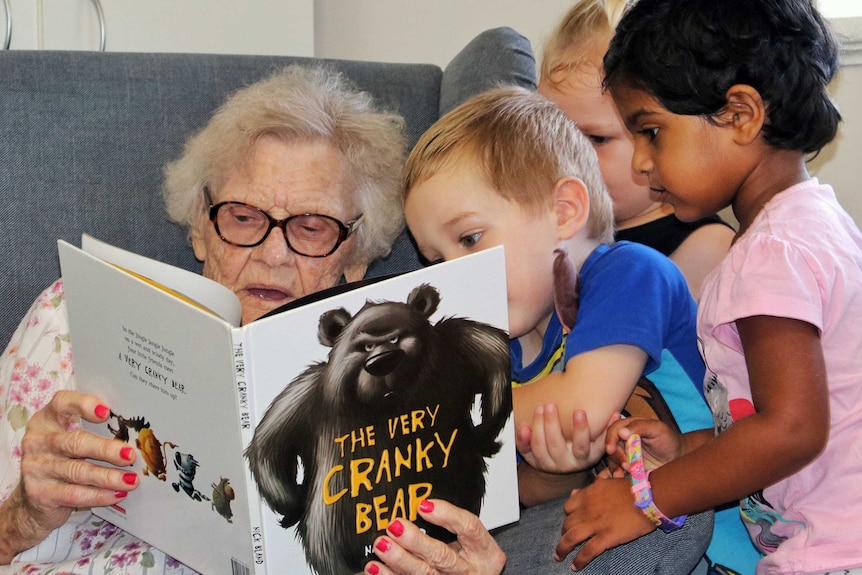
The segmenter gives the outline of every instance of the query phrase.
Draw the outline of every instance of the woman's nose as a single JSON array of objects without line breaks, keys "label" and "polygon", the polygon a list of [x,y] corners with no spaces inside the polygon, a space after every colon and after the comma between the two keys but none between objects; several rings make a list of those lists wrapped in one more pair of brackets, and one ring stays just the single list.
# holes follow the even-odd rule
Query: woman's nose
[{"label": "woman's nose", "polygon": [[254,248],[256,257],[269,265],[281,265],[285,263],[293,262],[297,256],[289,247],[283,230],[278,227],[273,227],[263,242]]}]

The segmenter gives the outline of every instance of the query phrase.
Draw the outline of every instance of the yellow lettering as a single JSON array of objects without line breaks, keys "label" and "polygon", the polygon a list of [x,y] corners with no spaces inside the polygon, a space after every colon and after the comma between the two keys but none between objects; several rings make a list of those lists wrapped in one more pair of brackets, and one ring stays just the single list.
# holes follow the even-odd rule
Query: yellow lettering
[{"label": "yellow lettering", "polygon": [[381,455],[377,472],[375,479],[375,484],[380,484],[384,474],[386,475],[386,482],[389,483],[392,481],[390,464],[389,450],[384,450]]},{"label": "yellow lettering", "polygon": [[418,437],[416,441],[415,468],[416,472],[420,472],[427,468],[428,469],[433,467],[428,453],[434,445],[434,443],[430,442],[423,448],[421,441]]},{"label": "yellow lettering", "polygon": [[411,469],[412,445],[408,445],[407,448],[407,457],[403,456],[400,448],[396,446],[395,449],[395,477],[401,477],[401,468]]},{"label": "yellow lettering", "polygon": [[356,503],[356,533],[359,534],[366,532],[371,528],[372,522],[369,516],[372,508],[371,505],[364,503]]},{"label": "yellow lettering", "polygon": [[423,421],[425,413],[425,411],[421,410],[415,410],[411,412],[412,418],[411,427],[414,432],[418,429],[423,429],[424,427]]},{"label": "yellow lettering", "polygon": [[439,404],[434,407],[434,409],[432,413],[431,409],[426,407],[426,410],[429,415],[431,419],[431,423],[430,427],[433,427],[435,423],[437,414],[439,410],[440,406]]},{"label": "yellow lettering", "polygon": [[431,483],[419,483],[417,484],[412,484],[408,486],[409,492],[410,508],[411,506],[409,521],[415,521],[418,516],[418,507],[420,502],[426,499],[431,495],[432,487]]},{"label": "yellow lettering", "polygon": [[351,439],[351,453],[356,451],[357,447],[364,447],[374,445],[374,437],[373,426],[368,426],[365,428],[360,428],[352,431],[350,435]]},{"label": "yellow lettering", "polygon": [[458,432],[458,428],[452,431],[448,445],[444,445],[441,439],[439,434],[435,431],[435,439],[437,443],[440,447],[444,454],[444,460],[442,466],[443,468],[447,468],[449,456],[456,436]]},{"label": "yellow lettering", "polygon": [[404,489],[398,489],[396,496],[395,501],[392,508],[392,517],[408,517],[406,506]]},{"label": "yellow lettering", "polygon": [[372,470],[374,465],[373,459],[367,458],[362,458],[350,461],[351,487],[351,497],[354,498],[359,494],[359,487],[364,486],[368,492],[372,490],[372,484],[368,477]]},{"label": "yellow lettering", "polygon": [[329,471],[325,477],[323,487],[323,498],[325,505],[331,505],[337,501],[347,492],[346,488],[333,495],[330,493],[330,483],[334,475],[344,469],[344,466],[340,465],[336,465]]},{"label": "yellow lettering", "polygon": [[334,439],[334,442],[339,445],[342,459],[345,455],[344,446],[344,444],[346,440],[349,435],[345,435],[341,437],[339,437]]},{"label": "yellow lettering", "polygon": [[373,505],[375,509],[375,514],[377,529],[380,530],[384,530],[388,527],[389,521],[387,518],[383,517],[388,511],[388,509],[385,505],[386,501],[386,495],[381,495],[373,498]]}]

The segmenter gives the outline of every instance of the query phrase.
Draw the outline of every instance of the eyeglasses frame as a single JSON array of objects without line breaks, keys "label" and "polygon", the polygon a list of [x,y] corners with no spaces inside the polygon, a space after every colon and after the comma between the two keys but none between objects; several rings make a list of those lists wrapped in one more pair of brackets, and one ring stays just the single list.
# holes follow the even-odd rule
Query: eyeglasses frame
[{"label": "eyeglasses frame", "polygon": [[[204,198],[208,206],[208,217],[213,224],[216,232],[221,240],[230,245],[251,248],[261,245],[268,237],[274,228],[280,228],[286,244],[292,252],[304,257],[313,258],[324,258],[334,253],[356,230],[365,215],[360,213],[357,217],[345,224],[335,217],[323,214],[311,213],[294,214],[283,219],[276,219],[264,210],[256,206],[238,201],[224,201],[213,205],[208,186],[203,186]],[[287,234],[287,223],[294,218],[307,216],[319,217],[333,222],[338,226],[339,236],[333,248],[328,253],[317,255],[309,255],[296,250],[291,244]],[[238,205],[258,211],[267,218],[269,225],[266,231],[260,240],[252,244],[239,244],[226,239],[220,231],[217,220],[219,209],[225,205]]]}]

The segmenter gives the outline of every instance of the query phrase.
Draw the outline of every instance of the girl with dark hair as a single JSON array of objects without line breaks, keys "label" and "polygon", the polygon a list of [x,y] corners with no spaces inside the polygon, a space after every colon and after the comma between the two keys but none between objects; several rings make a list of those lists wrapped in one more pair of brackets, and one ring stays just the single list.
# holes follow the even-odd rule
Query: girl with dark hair
[{"label": "girl with dark hair", "polygon": [[560,557],[585,540],[573,564],[581,568],[602,551],[655,529],[655,523],[741,499],[741,515],[756,546],[766,555],[757,565],[757,574],[862,573],[862,490],[862,338],[857,319],[862,311],[862,233],[838,203],[832,188],[808,176],[805,155],[817,152],[835,136],[840,116],[826,90],[838,66],[838,48],[828,25],[808,0],[639,0],[622,18],[604,61],[605,83],[636,142],[632,165],[682,220],[694,220],[730,205],[741,226],[727,257],[704,281],[698,312],[698,335],[707,369],[703,386],[714,417],[715,427],[682,435],[655,421],[627,419],[610,426],[606,449],[620,466],[626,459],[626,442],[635,432],[640,436],[649,476],[650,510],[633,506],[632,485],[619,474],[573,494],[566,503],[567,518],[557,552]]}]

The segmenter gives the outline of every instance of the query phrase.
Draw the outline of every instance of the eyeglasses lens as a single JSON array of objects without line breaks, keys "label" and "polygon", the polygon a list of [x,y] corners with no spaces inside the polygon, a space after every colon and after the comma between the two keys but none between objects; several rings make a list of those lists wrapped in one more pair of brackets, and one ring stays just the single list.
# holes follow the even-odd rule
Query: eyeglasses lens
[{"label": "eyeglasses lens", "polygon": [[[300,254],[313,257],[328,255],[341,240],[342,230],[336,219],[320,215],[308,214],[292,216],[281,224],[291,249]],[[279,227],[277,222],[261,210],[254,207],[236,203],[228,203],[219,207],[216,217],[216,224],[221,237],[230,243],[240,246],[253,246],[263,241],[271,227]]]}]

